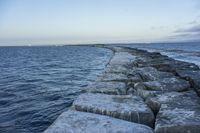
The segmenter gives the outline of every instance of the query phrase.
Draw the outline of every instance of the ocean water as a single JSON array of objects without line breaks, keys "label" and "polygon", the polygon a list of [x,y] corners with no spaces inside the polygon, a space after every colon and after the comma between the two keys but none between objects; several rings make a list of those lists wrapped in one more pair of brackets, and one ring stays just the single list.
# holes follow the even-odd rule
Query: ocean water
[{"label": "ocean water", "polygon": [[121,46],[125,46],[129,47],[143,49],[152,52],[159,52],[164,55],[166,55],[175,59],[178,60],[189,62],[193,63],[199,66],[200,68],[200,42],[197,42],[193,43],[158,43],[140,44],[126,44]]},{"label": "ocean water", "polygon": [[0,133],[39,133],[45,130],[58,116],[60,114],[70,106],[75,98],[80,94],[82,89],[89,84],[90,84],[101,74],[112,55],[111,51],[107,49],[83,46],[69,46],[55,47],[0,47]]}]

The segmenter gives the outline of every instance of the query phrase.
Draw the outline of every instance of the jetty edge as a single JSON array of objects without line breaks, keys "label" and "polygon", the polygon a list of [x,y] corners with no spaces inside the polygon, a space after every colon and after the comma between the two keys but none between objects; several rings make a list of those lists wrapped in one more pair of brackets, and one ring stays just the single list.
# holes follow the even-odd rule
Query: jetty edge
[{"label": "jetty edge", "polygon": [[110,60],[101,76],[93,84],[86,87],[85,92],[78,96],[69,110],[64,112],[55,120],[53,124],[46,129],[43,133],[200,133],[200,70],[198,66],[192,63],[185,62],[176,60],[156,52],[150,52],[143,50],[133,48],[101,45],[101,47],[111,49],[113,52],[113,56]]}]

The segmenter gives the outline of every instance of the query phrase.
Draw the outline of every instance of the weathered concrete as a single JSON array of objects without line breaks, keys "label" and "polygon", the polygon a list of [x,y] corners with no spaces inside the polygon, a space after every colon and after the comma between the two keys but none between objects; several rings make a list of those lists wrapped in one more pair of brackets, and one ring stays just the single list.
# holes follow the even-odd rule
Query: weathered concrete
[{"label": "weathered concrete", "polygon": [[121,65],[108,65],[106,68],[105,72],[108,73],[120,73],[127,74],[130,70],[129,66],[130,67],[131,66]]},{"label": "weathered concrete", "polygon": [[120,73],[105,73],[101,76],[103,77],[99,80],[102,81],[119,81],[120,83],[120,81],[124,82],[128,81],[128,77],[124,74]]},{"label": "weathered concrete", "polygon": [[176,92],[187,91],[190,87],[190,86],[189,82],[186,81],[179,78],[178,78],[172,77],[174,78],[165,78],[154,81],[140,83],[135,86],[136,88],[138,85],[142,85],[144,86],[146,90],[164,91],[178,91]]},{"label": "weathered concrete", "polygon": [[171,92],[159,95],[155,96],[157,97],[150,98],[145,102],[151,107],[155,114],[158,112],[156,119],[155,130],[156,133],[189,133],[198,133],[200,130],[200,100],[196,94],[192,91],[187,91],[189,92]]},{"label": "weathered concrete", "polygon": [[161,72],[152,67],[144,67],[142,68],[135,68],[137,69],[133,70],[133,73],[138,73],[142,78],[144,82],[149,81],[159,80],[160,79],[173,77],[174,75],[171,73],[165,72]]},{"label": "weathered concrete", "polygon": [[57,118],[57,120],[43,133],[153,133],[152,129],[149,127],[139,124],[129,122],[118,119],[116,119],[111,117],[100,115],[89,113],[74,111],[68,111],[63,113]]},{"label": "weathered concrete", "polygon": [[195,64],[181,61],[175,60],[166,56],[164,56],[159,53],[153,52],[154,53],[144,52],[142,53],[140,53],[140,54],[136,59],[135,61],[138,67],[146,67],[148,66],[156,68],[158,70],[167,72],[171,72],[175,74],[177,70],[199,70],[199,67],[196,65]]},{"label": "weathered concrete", "polygon": [[128,75],[128,89],[129,87],[128,94],[129,94],[133,92],[134,92],[134,90],[129,88],[134,88],[135,85],[139,83],[144,82],[153,81],[165,78],[168,78],[175,77],[174,74],[167,72],[163,72],[159,71],[152,67],[144,67],[140,68],[134,67],[130,71]]},{"label": "weathered concrete", "polygon": [[183,108],[171,108],[164,104],[165,105],[162,105],[160,110],[157,116],[155,131],[157,133],[199,133],[200,129],[200,114],[199,110],[200,108],[191,107]]},{"label": "weathered concrete", "polygon": [[125,95],[121,96],[115,95],[109,95],[97,94],[85,93],[87,94],[83,94],[78,97],[73,104],[75,109],[79,111],[82,111],[94,113],[111,116],[117,118],[119,118],[125,120],[143,124],[153,127],[154,121],[154,116],[152,112],[148,106],[144,103],[143,99],[137,96]]},{"label": "weathered concrete", "polygon": [[145,99],[149,97],[149,96],[153,96],[157,93],[160,93],[174,91],[181,92],[186,91],[190,89],[190,84],[186,80],[178,79],[180,78],[176,78],[172,77],[174,78],[166,78],[154,81],[144,82],[135,84],[134,88],[136,91],[136,93]]},{"label": "weathered concrete", "polygon": [[[177,92],[169,92],[165,93],[162,93],[158,94],[153,97],[151,97],[147,98],[145,102],[146,102],[149,107],[151,108],[155,115],[156,114],[157,114],[160,109],[161,105],[161,104],[165,104],[171,102],[169,101],[175,100],[175,99],[183,96],[183,93]],[[191,92],[190,90],[189,92]],[[188,93],[187,91],[186,93]]]},{"label": "weathered concrete", "polygon": [[91,85],[84,89],[88,92],[95,93],[111,94],[114,95],[125,95],[126,93],[126,84],[123,82],[95,82],[95,83]]},{"label": "weathered concrete", "polygon": [[135,60],[135,56],[134,56],[131,54],[127,52],[116,52],[111,60],[110,59],[109,65],[120,65],[124,64],[125,65],[129,64]]},{"label": "weathered concrete", "polygon": [[180,77],[189,81],[190,81],[190,82],[192,86],[200,97],[200,71],[195,71],[189,70],[191,71],[187,70],[183,70],[181,71],[177,71],[178,76],[180,76]]}]

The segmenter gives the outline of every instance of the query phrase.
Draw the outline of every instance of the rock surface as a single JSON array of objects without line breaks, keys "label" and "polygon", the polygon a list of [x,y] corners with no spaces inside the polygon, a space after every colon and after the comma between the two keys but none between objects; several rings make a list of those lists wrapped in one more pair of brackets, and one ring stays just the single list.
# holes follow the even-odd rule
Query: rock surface
[{"label": "rock surface", "polygon": [[130,70],[129,66],[123,65],[108,65],[106,68],[105,72],[108,73],[120,73],[127,74]]},{"label": "rock surface", "polygon": [[126,93],[126,84],[122,82],[95,82],[95,83],[91,85],[84,89],[88,92],[95,93],[111,94],[114,95],[125,95]]},{"label": "rock surface", "polygon": [[192,86],[198,94],[200,97],[200,71],[190,71],[186,70],[188,71],[184,70],[185,71],[181,70],[183,71],[177,71],[177,73],[180,77],[189,81],[190,81],[190,82]]},{"label": "rock surface", "polygon": [[133,69],[133,73],[136,73],[140,75],[140,78],[141,76],[144,82],[158,80],[164,78],[169,78],[175,76],[171,73],[165,72],[161,72],[152,67],[145,67],[141,68],[137,68]]},{"label": "rock surface", "polygon": [[180,92],[188,90],[190,87],[190,86],[189,82],[186,81],[178,78],[173,78],[175,77],[171,78],[165,78],[154,81],[140,83],[144,85],[147,90],[163,91],[175,91]]},{"label": "rock surface", "polygon": [[129,122],[118,119],[113,118],[106,116],[99,115],[90,113],[87,113],[75,111],[69,111],[62,113],[57,119],[44,133],[153,133],[152,129],[146,126],[139,124]]},{"label": "rock surface", "polygon": [[161,104],[165,104],[170,102],[171,100],[175,100],[176,98],[184,96],[183,95],[183,93],[177,92],[167,92],[169,93],[164,93],[158,94],[153,97],[150,97],[145,101],[150,108],[151,108],[155,115],[156,114],[157,114],[160,109],[161,105]]},{"label": "rock surface", "polygon": [[190,91],[188,92],[181,93],[173,92],[158,96],[158,97],[152,100],[152,104],[156,102],[160,104],[160,109],[157,115],[155,127],[155,132],[158,133],[165,133],[163,132],[170,133],[198,133],[200,130],[200,100],[196,93]]},{"label": "rock surface", "polygon": [[119,73],[105,73],[101,76],[103,77],[99,80],[101,81],[121,81],[124,82],[122,81],[126,82],[128,79],[128,78],[125,74]]},{"label": "rock surface", "polygon": [[111,60],[110,59],[109,65],[125,65],[129,64],[134,61],[136,57],[131,54],[128,52],[116,52]]},{"label": "rock surface", "polygon": [[154,120],[154,116],[152,112],[148,106],[144,103],[143,99],[137,96],[125,95],[122,96],[114,95],[96,94],[86,93],[81,95],[74,101],[73,105],[76,110],[81,111],[89,112],[94,113],[111,116],[117,118],[125,120],[143,124],[153,127]]}]

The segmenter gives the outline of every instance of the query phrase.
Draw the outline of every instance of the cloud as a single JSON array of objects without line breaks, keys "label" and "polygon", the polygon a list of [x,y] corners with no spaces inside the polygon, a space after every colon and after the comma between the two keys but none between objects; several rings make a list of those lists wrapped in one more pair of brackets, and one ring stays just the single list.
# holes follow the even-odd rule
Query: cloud
[{"label": "cloud", "polygon": [[199,35],[200,37],[200,33],[190,34],[192,33],[181,33],[183,34],[179,34],[168,36],[166,39],[167,41],[172,42],[199,42],[200,40]]},{"label": "cloud", "polygon": [[[192,27],[178,29],[174,32],[176,33],[200,33],[200,23],[196,24],[198,22],[193,22],[194,25],[190,26]],[[192,24],[192,23],[191,22],[191,24]]]},{"label": "cloud", "polygon": [[197,19],[194,20],[186,24],[185,25],[184,27],[180,27],[173,31],[171,35],[169,36],[168,37],[169,40],[173,40],[188,41],[200,41],[200,21]]}]

